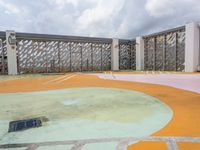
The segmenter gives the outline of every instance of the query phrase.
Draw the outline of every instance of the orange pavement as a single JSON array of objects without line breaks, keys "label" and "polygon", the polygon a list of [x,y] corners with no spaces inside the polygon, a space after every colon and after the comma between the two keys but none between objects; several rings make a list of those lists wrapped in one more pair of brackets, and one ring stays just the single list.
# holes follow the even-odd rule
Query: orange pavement
[{"label": "orange pavement", "polygon": [[[174,88],[165,86],[148,84],[142,83],[138,83],[123,81],[119,81],[99,79],[99,78],[93,75],[82,75],[77,74],[77,75],[64,81],[61,83],[52,82],[48,84],[43,83],[56,79],[60,76],[51,76],[44,78],[45,77],[39,78],[27,78],[9,81],[4,81],[0,82],[0,93],[25,92],[44,90],[59,89],[65,88],[80,87],[109,87],[120,88],[139,91],[155,97],[162,101],[172,108],[174,112],[173,118],[169,124],[165,127],[152,135],[159,136],[185,136],[200,137],[200,94],[195,93]],[[155,150],[155,146],[159,150],[166,150],[166,145],[161,142],[139,142],[138,144],[134,144],[129,146],[128,150],[147,150]],[[200,144],[190,143],[179,143],[181,150],[200,150]]]}]

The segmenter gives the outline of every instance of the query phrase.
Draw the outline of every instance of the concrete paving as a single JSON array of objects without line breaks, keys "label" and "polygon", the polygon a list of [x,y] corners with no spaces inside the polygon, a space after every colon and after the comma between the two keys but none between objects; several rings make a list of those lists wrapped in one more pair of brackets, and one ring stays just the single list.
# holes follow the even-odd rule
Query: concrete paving
[{"label": "concrete paving", "polygon": [[[173,118],[166,127],[152,135],[157,137],[156,138],[152,137],[148,138],[151,142],[140,142],[136,144],[133,144],[135,140],[141,141],[135,133],[136,132],[130,132],[131,136],[137,136],[131,139],[128,148],[130,150],[137,150],[140,148],[154,150],[168,147],[169,150],[186,149],[200,149],[200,145],[199,139],[193,137],[199,137],[199,128],[200,122],[199,118],[200,110],[199,108],[200,104],[200,94],[183,90],[177,89],[179,83],[184,82],[186,89],[187,85],[183,79],[184,75],[186,81],[190,81],[186,74],[167,74],[171,77],[175,77],[179,82],[175,81],[172,87],[172,83],[167,86],[161,86],[157,85],[159,80],[154,77],[159,75],[153,74],[144,75],[151,81],[153,77],[156,82],[148,85],[148,80],[143,83],[140,78],[140,82],[127,82],[119,81],[119,76],[115,74],[107,75],[103,74],[102,78],[113,79],[111,80],[105,80],[93,75],[77,75],[69,79],[65,76],[61,77],[57,77],[37,78],[31,79],[26,78],[18,80],[0,82],[0,91],[6,95],[10,95],[16,92],[23,97],[24,92],[30,92],[30,93],[25,96],[26,100],[30,98],[33,103],[29,104],[26,103],[27,109],[28,109],[27,114],[33,113],[33,110],[47,110],[41,108],[51,107],[50,103],[55,105],[52,105],[54,109],[48,109],[49,113],[47,112],[45,116],[50,116],[50,124],[53,120],[53,118],[60,116],[63,112],[55,116],[56,108],[65,107],[79,106],[80,102],[80,96],[76,100],[72,101],[72,98],[67,96],[67,98],[54,101],[52,95],[58,93],[52,91],[48,93],[49,90],[54,90],[59,91],[64,88],[81,87],[86,87],[119,88],[134,91],[139,91],[148,95],[150,95],[158,99],[168,105],[174,111]],[[93,139],[77,138],[63,138],[59,136],[58,140],[56,136],[47,136],[51,138],[47,141],[34,138],[34,140],[30,140],[32,137],[30,133],[32,129],[24,132],[29,132],[27,135],[28,139],[18,142],[16,138],[21,138],[21,133],[19,132],[16,137],[10,138],[10,142],[1,143],[0,149],[8,149],[3,147],[5,146],[14,147],[8,150],[21,150],[25,148],[29,149],[46,150],[60,150],[64,149],[69,150],[75,149],[88,150],[93,150],[97,148],[102,148],[102,146],[108,148],[109,150],[117,148],[121,150],[127,146],[128,140],[128,134],[122,137],[118,135],[108,136],[103,136],[107,138],[102,140],[102,137],[90,137]],[[12,98],[4,100],[9,105],[6,106],[1,103],[2,108],[0,110],[6,113],[4,116],[8,117],[13,113],[20,112],[15,109],[11,111],[3,111],[11,107],[16,107],[21,108],[20,105],[25,103],[17,103],[16,96],[15,94]],[[52,131],[58,132],[55,129],[62,129],[60,135],[71,136],[68,129],[73,130],[72,126],[69,128],[65,126],[70,122],[63,122],[63,126],[56,127]],[[48,101],[41,101],[42,94],[37,94],[39,98],[35,97],[31,92],[41,90],[47,90]],[[199,81],[198,74],[196,78],[190,75],[193,80],[195,78],[193,82],[197,85],[196,89],[198,90]],[[2,122],[0,125],[5,127],[7,133],[8,124]],[[120,115],[122,119],[126,116],[131,116],[136,113],[130,113],[127,115]],[[120,92],[116,95],[108,91],[108,93],[115,96],[115,98],[119,98]],[[82,98],[85,93],[95,93],[90,90],[88,92],[84,92],[80,94]],[[18,116],[24,117],[24,111],[21,111]],[[22,143],[28,144],[32,141],[32,145],[28,145],[23,147]],[[75,143],[64,145],[66,143],[73,142],[69,140],[73,140]],[[57,82],[64,79],[68,79],[58,84]],[[162,78],[158,77],[162,83],[165,78]],[[112,137],[118,137],[122,140],[117,140]],[[108,114],[120,116],[112,112]],[[193,91],[191,85],[188,90]],[[19,144],[18,149],[16,146],[12,144]],[[14,101],[10,105],[8,101]],[[62,130],[66,127],[66,133]],[[111,104],[112,104],[119,105],[114,103],[111,100]],[[183,85],[178,88],[183,89]],[[167,75],[165,74],[159,74],[162,76]],[[2,116],[1,119],[7,119]],[[112,129],[115,124],[112,123]],[[167,139],[169,137],[162,137],[165,136],[172,136]],[[133,73],[130,78],[134,77]],[[114,109],[113,105],[110,109]],[[85,132],[81,131],[81,135]],[[100,95],[106,94],[104,92]],[[117,109],[119,113],[122,112]],[[45,103],[42,102],[48,102],[49,104]],[[53,116],[51,115],[54,110]],[[175,86],[176,88],[170,88]],[[4,115],[1,112],[0,115]],[[98,118],[102,120],[102,117]],[[1,145],[3,144],[9,144],[7,145]],[[118,103],[119,101],[114,100]],[[95,114],[93,113],[88,113],[89,114]],[[38,128],[39,130],[43,128]],[[1,101],[3,102],[1,97]],[[156,140],[156,142],[152,141]],[[62,134],[67,133],[69,134]]]},{"label": "concrete paving", "polygon": [[133,143],[135,141],[146,141],[155,142],[162,141],[167,143],[168,150],[179,150],[179,148],[177,144],[177,142],[196,142],[200,143],[200,137],[174,137],[156,136],[153,136],[149,137],[125,137],[121,138],[121,137],[110,138],[90,139],[78,140],[58,141],[47,142],[33,143],[26,143],[14,144],[10,144],[0,145],[0,149],[20,148],[27,147],[27,150],[45,149],[45,146],[47,149],[51,149],[52,147],[56,150],[55,146],[63,146],[59,148],[63,149],[65,146],[65,149],[70,150],[85,150],[85,148],[89,146],[89,145],[105,143],[116,143],[117,146],[113,149],[120,150],[126,150],[129,143]]},{"label": "concrete paving", "polygon": [[164,85],[173,87],[177,88],[194,92],[199,93],[200,93],[200,74],[97,74],[100,78],[112,80],[118,80],[127,81],[138,82],[154,84]]},{"label": "concrete paving", "polygon": [[[1,103],[0,108],[0,144],[23,143],[32,143],[53,141],[86,139],[97,138],[105,138],[135,136],[148,136],[158,131],[168,124],[172,118],[173,112],[168,106],[157,99],[148,95],[139,92],[121,89],[91,87],[89,88],[74,88],[58,90],[23,93],[0,94]],[[18,132],[13,132],[7,133],[9,121],[20,120],[26,118],[34,118],[39,116],[44,116],[48,118],[48,121],[41,127],[26,130]],[[114,150],[115,143],[108,144],[104,143],[99,146],[91,145],[83,148],[86,150],[94,150],[92,149],[101,150]],[[75,144],[73,149],[77,150],[82,147],[81,143]],[[32,145],[29,149],[36,149]]]}]

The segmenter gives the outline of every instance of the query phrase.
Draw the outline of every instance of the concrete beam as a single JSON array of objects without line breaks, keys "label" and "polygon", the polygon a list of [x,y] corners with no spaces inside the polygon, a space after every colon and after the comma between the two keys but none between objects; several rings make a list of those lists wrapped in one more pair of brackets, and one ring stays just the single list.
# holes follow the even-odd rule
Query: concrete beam
[{"label": "concrete beam", "polygon": [[111,70],[114,71],[118,71],[119,69],[119,39],[113,39],[112,43],[111,52]]},{"label": "concrete beam", "polygon": [[186,24],[186,35],[185,52],[185,71],[188,72],[196,72],[198,69],[200,62],[199,58],[200,52],[199,46],[200,42],[200,31],[199,24],[194,22]]},{"label": "concrete beam", "polygon": [[144,70],[144,39],[141,37],[137,37],[136,40],[136,70],[140,71]]},{"label": "concrete beam", "polygon": [[16,41],[16,33],[13,31],[6,31],[6,40],[7,52],[8,68],[8,74],[11,75],[17,75],[18,71],[17,73],[17,61],[16,48],[17,50]]}]

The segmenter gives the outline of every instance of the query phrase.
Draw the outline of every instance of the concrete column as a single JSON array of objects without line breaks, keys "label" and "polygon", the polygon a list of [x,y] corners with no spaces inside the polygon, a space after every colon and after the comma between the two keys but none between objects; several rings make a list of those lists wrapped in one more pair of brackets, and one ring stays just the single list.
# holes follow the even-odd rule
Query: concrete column
[{"label": "concrete column", "polygon": [[111,70],[114,71],[118,71],[119,69],[119,39],[113,39],[112,43],[111,52]]},{"label": "concrete column", "polygon": [[8,74],[11,75],[17,75],[17,63],[16,48],[17,48],[16,43],[16,33],[13,31],[6,31],[6,38],[7,52],[8,68]]},{"label": "concrete column", "polygon": [[144,39],[141,37],[137,37],[136,40],[136,70],[140,71],[144,70]]},{"label": "concrete column", "polygon": [[198,70],[199,64],[199,48],[200,38],[199,34],[200,34],[199,28],[199,24],[194,22],[186,24],[186,35],[185,52],[185,71],[188,72],[194,72]]},{"label": "concrete column", "polygon": [[200,22],[199,24],[199,57],[198,61],[199,63],[198,64],[197,71],[200,72]]}]

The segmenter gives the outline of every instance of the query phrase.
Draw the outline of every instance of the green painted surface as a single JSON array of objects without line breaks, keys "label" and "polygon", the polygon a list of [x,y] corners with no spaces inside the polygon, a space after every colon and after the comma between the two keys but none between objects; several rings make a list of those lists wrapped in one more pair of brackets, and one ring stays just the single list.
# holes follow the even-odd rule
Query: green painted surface
[{"label": "green painted surface", "polygon": [[44,78],[50,76],[54,76],[63,75],[61,74],[22,74],[18,75],[0,75],[0,82],[4,81],[13,80],[19,79],[30,78],[39,78],[37,77],[41,78],[43,77]]},{"label": "green painted surface", "polygon": [[[103,138],[137,136],[147,136],[157,131],[162,128],[171,120],[173,113],[171,109],[163,103],[152,97],[139,92],[119,89],[105,88],[73,88],[69,89],[26,93],[4,94],[0,94],[0,99],[1,103],[0,108],[0,144],[11,143],[38,142],[47,141],[74,140],[80,139]],[[46,116],[49,120],[44,126],[39,128],[26,130],[21,132],[11,133],[7,133],[9,121],[37,117],[41,116]],[[111,144],[107,144],[99,149],[109,150],[114,148],[111,148],[116,145],[116,143]],[[92,145],[89,146],[84,149],[91,149]]]}]

